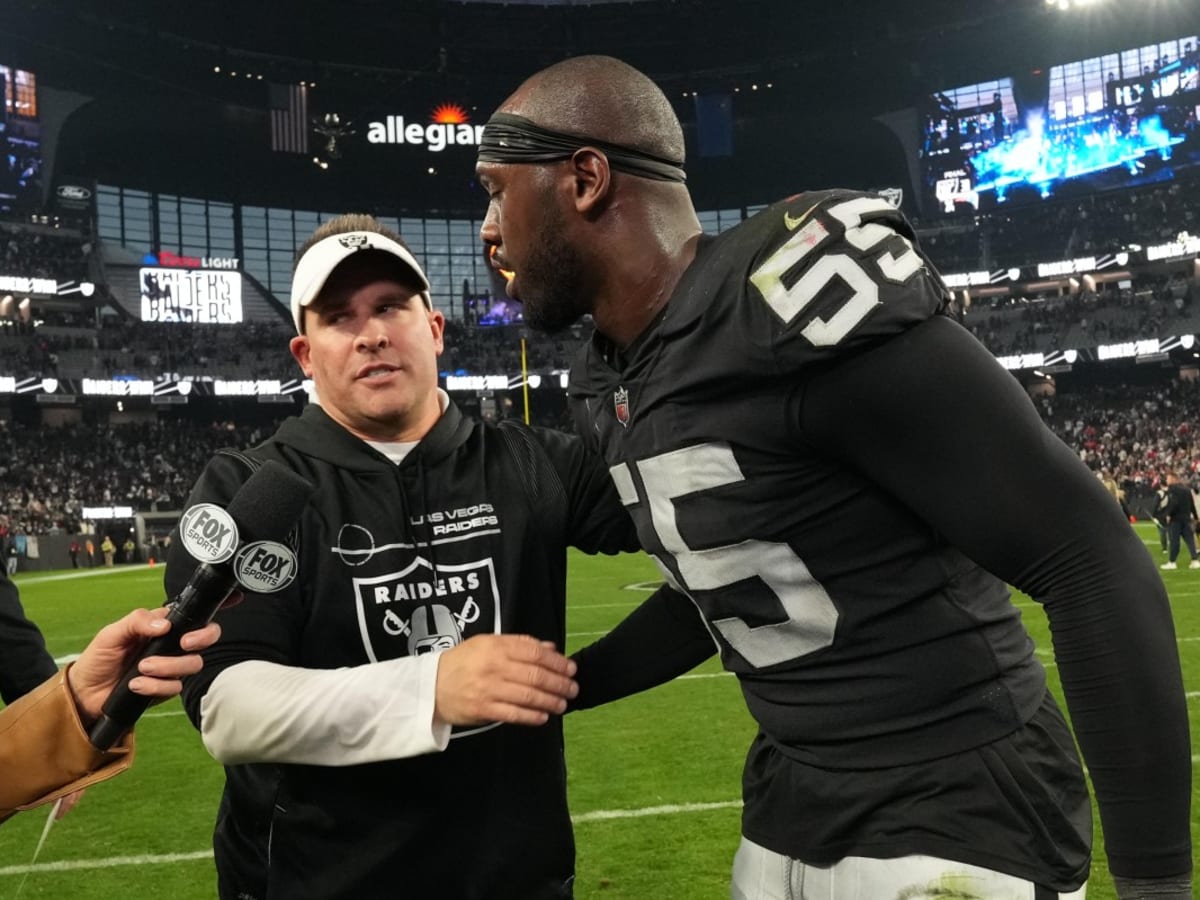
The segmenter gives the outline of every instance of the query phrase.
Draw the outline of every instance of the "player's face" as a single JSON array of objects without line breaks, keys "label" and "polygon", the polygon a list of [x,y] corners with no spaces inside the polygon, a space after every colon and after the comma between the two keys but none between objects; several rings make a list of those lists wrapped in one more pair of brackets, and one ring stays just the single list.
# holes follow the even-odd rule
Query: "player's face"
[{"label": "player's face", "polygon": [[424,435],[441,414],[437,393],[437,357],[443,348],[444,315],[427,310],[420,294],[400,281],[393,261],[373,254],[352,257],[336,269],[319,296],[304,312],[305,333],[292,339],[290,349],[306,375],[313,379],[322,409],[359,438],[380,441],[415,440]]},{"label": "player's face", "polygon": [[552,333],[565,329],[590,310],[583,256],[568,238],[567,222],[555,196],[552,164],[540,165],[481,163],[476,167],[479,178],[489,195],[488,210],[481,228],[483,242],[497,248],[492,260],[496,265],[514,273],[507,287],[508,295],[522,303],[525,322],[535,330]]}]

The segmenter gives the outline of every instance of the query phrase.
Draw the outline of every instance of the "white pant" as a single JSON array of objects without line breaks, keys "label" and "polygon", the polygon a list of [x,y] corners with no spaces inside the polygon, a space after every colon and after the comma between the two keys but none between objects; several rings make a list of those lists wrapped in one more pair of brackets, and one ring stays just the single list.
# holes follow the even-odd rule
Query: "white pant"
[{"label": "white pant", "polygon": [[1085,900],[1086,884],[1070,894],[1056,894],[1038,888],[1034,883],[976,866],[925,856],[912,856],[890,859],[847,857],[829,867],[810,866],[761,847],[743,837],[734,861],[731,900],[939,900],[944,897],[968,897],[986,900]]}]

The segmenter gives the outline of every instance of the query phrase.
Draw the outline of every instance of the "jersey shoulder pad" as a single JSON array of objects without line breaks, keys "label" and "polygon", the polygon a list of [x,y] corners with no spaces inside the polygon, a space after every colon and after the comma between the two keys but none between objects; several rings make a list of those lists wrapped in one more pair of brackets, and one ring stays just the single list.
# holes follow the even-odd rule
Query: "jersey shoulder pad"
[{"label": "jersey shoulder pad", "polygon": [[775,351],[789,361],[788,365],[862,346],[901,331],[945,309],[951,296],[917,245],[914,230],[898,209],[878,195],[847,191],[826,191],[797,195],[766,208],[744,223],[755,246],[748,274],[745,301],[766,322]]}]

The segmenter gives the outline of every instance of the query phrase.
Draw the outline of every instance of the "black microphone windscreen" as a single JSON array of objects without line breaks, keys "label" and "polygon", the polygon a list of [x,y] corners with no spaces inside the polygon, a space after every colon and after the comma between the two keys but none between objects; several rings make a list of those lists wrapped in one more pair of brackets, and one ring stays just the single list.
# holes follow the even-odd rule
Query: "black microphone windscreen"
[{"label": "black microphone windscreen", "polygon": [[263,540],[282,541],[296,521],[315,489],[311,483],[276,461],[268,460],[252,474],[232,498],[226,510],[238,525],[238,536],[244,542]]}]

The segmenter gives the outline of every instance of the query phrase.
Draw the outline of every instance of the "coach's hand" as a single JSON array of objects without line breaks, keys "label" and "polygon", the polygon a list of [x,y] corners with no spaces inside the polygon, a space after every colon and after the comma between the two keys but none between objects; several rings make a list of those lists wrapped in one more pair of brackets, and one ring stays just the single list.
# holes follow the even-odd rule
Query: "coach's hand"
[{"label": "coach's hand", "polygon": [[577,664],[556,651],[554,644],[525,635],[478,635],[443,653],[439,661],[435,697],[435,718],[453,725],[474,725],[492,721],[529,725],[543,725],[551,715],[564,713],[568,700],[577,694],[579,688],[573,679]]}]

